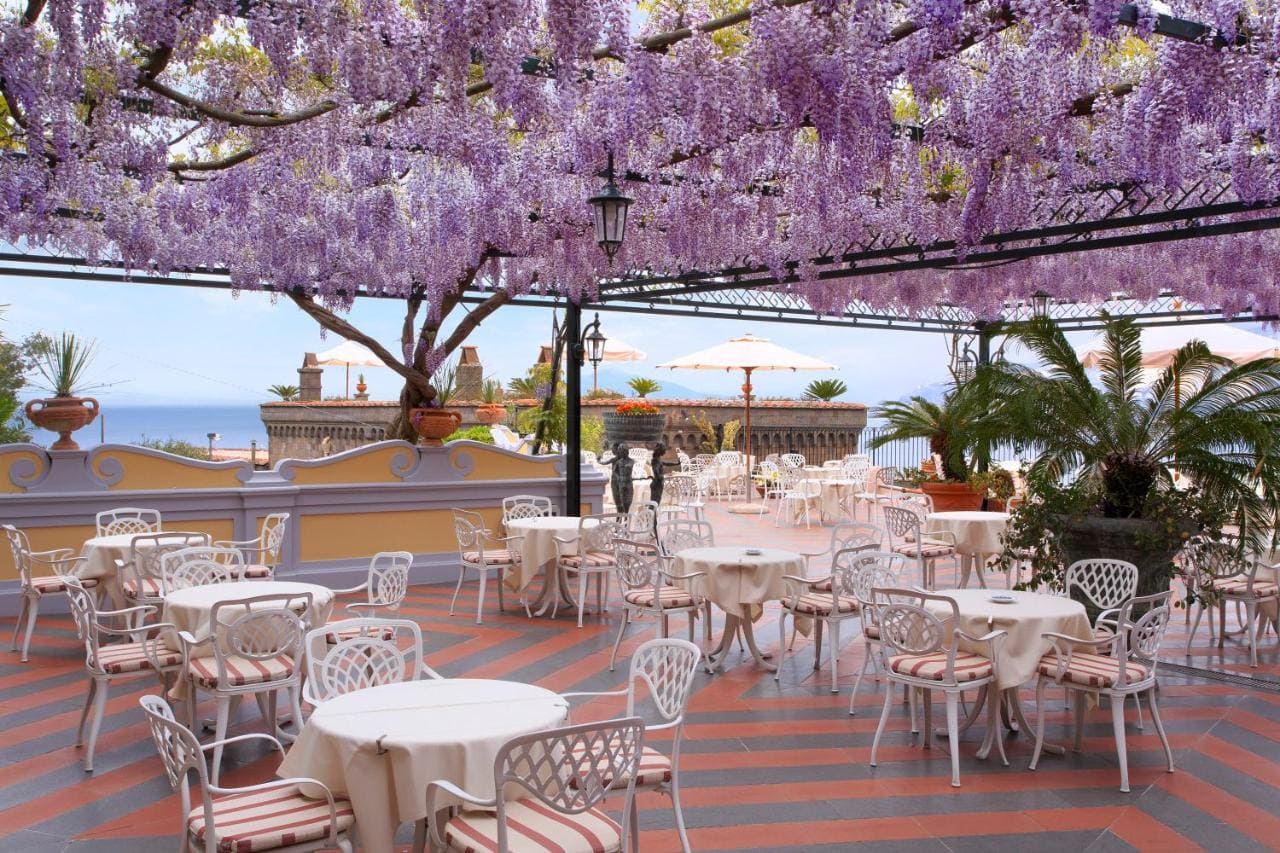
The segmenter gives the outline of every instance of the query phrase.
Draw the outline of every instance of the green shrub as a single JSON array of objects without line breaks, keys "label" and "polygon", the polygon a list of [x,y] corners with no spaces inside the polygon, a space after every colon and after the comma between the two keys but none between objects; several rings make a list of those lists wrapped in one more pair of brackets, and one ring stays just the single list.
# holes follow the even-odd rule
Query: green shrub
[{"label": "green shrub", "polygon": [[469,440],[489,444],[494,443],[489,427],[485,426],[474,426],[456,430],[444,439],[445,443],[461,440]]},{"label": "green shrub", "polygon": [[188,441],[171,437],[166,439],[150,438],[145,435],[133,443],[137,446],[152,449],[175,455],[208,462],[210,458],[207,448],[201,447]]}]

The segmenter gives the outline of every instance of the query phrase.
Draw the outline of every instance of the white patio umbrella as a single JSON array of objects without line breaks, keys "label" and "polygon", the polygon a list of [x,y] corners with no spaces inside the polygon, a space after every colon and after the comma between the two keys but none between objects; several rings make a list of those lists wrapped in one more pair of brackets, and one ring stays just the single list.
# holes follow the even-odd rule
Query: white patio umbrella
[{"label": "white patio umbrella", "polygon": [[[606,337],[603,348],[601,361],[630,362],[647,360],[647,354],[615,337]],[[593,361],[593,391],[598,390],[598,363]]]},{"label": "white patio umbrella", "polygon": [[317,364],[324,366],[344,366],[346,370],[345,396],[349,399],[349,375],[351,366],[364,367],[385,367],[386,365],[365,346],[354,341],[346,340],[341,344],[317,355]]},{"label": "white patio umbrella", "polygon": [[748,334],[710,348],[658,365],[659,368],[682,369],[744,371],[745,379],[742,389],[745,400],[744,445],[749,466],[751,451],[751,375],[757,371],[830,371],[838,368],[819,360],[784,348],[772,343],[767,339]]}]

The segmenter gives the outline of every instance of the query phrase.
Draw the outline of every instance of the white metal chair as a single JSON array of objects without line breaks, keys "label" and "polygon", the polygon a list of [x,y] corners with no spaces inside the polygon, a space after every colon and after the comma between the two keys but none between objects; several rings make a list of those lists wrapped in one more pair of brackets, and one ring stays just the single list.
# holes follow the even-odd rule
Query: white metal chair
[{"label": "white metal chair", "polygon": [[705,596],[689,589],[688,584],[697,587],[705,573],[699,572],[678,578],[664,570],[661,555],[653,546],[644,542],[619,540],[614,543],[617,575],[622,593],[623,615],[611,654],[609,669],[614,670],[617,655],[628,626],[634,616],[648,615],[656,619],[659,638],[667,638],[669,630],[669,617],[675,614],[684,614],[687,619],[689,642],[693,641],[697,616],[708,605]]},{"label": "white metal chair", "polygon": [[1218,543],[1206,543],[1194,549],[1189,556],[1192,580],[1193,604],[1198,610],[1188,637],[1187,654],[1190,648],[1202,617],[1208,610],[1211,641],[1213,636],[1213,611],[1217,609],[1219,620],[1217,639],[1219,647],[1224,645],[1226,634],[1226,606],[1231,601],[1243,607],[1242,631],[1249,646],[1251,667],[1258,667],[1257,648],[1265,623],[1258,620],[1259,607],[1262,603],[1275,600],[1280,592],[1280,587],[1275,580],[1263,580],[1257,576],[1262,564],[1258,559],[1239,554],[1229,545]]},{"label": "white metal chair", "polygon": [[[883,669],[889,679],[911,689],[925,691],[925,747],[931,744],[931,700],[928,691],[939,691],[944,694],[952,771],[952,786],[959,787],[959,698],[964,691],[988,686],[988,728],[999,726],[998,710],[1000,690],[994,689],[999,680],[1000,648],[1007,635],[1006,631],[992,631],[981,637],[974,637],[960,630],[958,606],[953,598],[907,589],[875,588],[874,599],[889,602],[877,606],[881,638],[880,655]],[[870,765],[875,768],[879,743],[891,710],[893,691],[886,691],[885,701],[872,746]],[[986,646],[985,654],[958,651],[961,640]],[[994,740],[1004,765],[1008,764],[1001,737],[995,732]],[[925,607],[930,603],[948,613],[947,618],[940,618]]]},{"label": "white metal chair", "polygon": [[633,503],[628,518],[626,539],[656,543],[656,530],[658,515],[658,506],[653,500],[642,503]]},{"label": "white metal chair", "polygon": [[[1146,692],[1153,721],[1165,753],[1168,773],[1174,770],[1172,754],[1158,709],[1156,672],[1159,652],[1170,618],[1169,600],[1173,592],[1165,591],[1158,594],[1132,598],[1119,608],[1116,632],[1105,638],[1085,641],[1057,633],[1046,633],[1041,636],[1050,641],[1053,649],[1040,660],[1037,684],[1037,740],[1029,768],[1035,771],[1043,749],[1045,718],[1044,690],[1051,681],[1075,692],[1109,697],[1121,779],[1120,791],[1129,792],[1129,785],[1124,713],[1125,697]],[[1080,750],[1085,699],[1077,697],[1075,704],[1075,750]]]},{"label": "white metal chair", "polygon": [[[165,642],[176,627],[169,623],[145,623],[145,617],[155,613],[157,608],[146,605],[111,611],[98,611],[94,597],[77,579],[69,578],[66,587],[76,631],[85,648],[85,668],[89,678],[89,687],[77,732],[76,746],[85,746],[83,765],[85,772],[92,772],[97,739],[105,713],[111,682],[157,676],[165,690],[170,686],[170,676],[180,672],[183,654]],[[118,618],[121,624],[131,624],[132,628],[119,628],[101,623],[100,617]],[[87,745],[84,737],[86,720],[89,724]]]},{"label": "white metal chair", "polygon": [[127,600],[135,604],[160,606],[164,603],[165,590],[161,559],[166,554],[186,548],[210,546],[210,535],[200,532],[168,532],[135,535],[131,540],[128,557],[119,568],[122,589]]},{"label": "white metal chair", "polygon": [[1093,629],[1095,639],[1100,639],[1115,633],[1120,607],[1136,595],[1139,573],[1137,566],[1127,561],[1105,558],[1093,558],[1076,561],[1067,567],[1064,577],[1064,596],[1072,598],[1080,597],[1100,611],[1095,618]]},{"label": "white metal chair", "polygon": [[887,491],[895,485],[900,474],[897,467],[881,467],[876,475],[874,484],[864,482],[865,488],[853,496],[856,503],[867,503],[867,521],[873,521],[874,508],[893,499]]},{"label": "white metal chair", "polygon": [[226,540],[212,543],[218,547],[239,549],[244,558],[239,577],[245,579],[271,579],[279,562],[289,520],[290,513],[282,512],[269,514],[263,518],[262,524],[258,537],[242,541]]},{"label": "white metal chair", "polygon": [[784,468],[794,468],[803,469],[807,464],[805,455],[798,453],[785,453],[780,456],[780,466]]},{"label": "white metal chair", "polygon": [[[482,799],[445,780],[429,782],[426,792],[426,814],[438,815],[445,806],[440,798],[463,803],[462,809],[451,808],[448,820],[430,821],[433,850],[469,851],[584,850],[612,853],[639,849],[635,821],[634,791],[643,748],[644,722],[639,716],[554,729],[516,737],[502,746],[495,758],[493,788],[497,795]],[[623,805],[624,823],[619,824],[598,808],[616,780],[627,779]],[[503,794],[515,788],[523,795],[509,800]]]},{"label": "white metal chair", "polygon": [[890,550],[915,559],[918,566],[922,585],[927,589],[934,589],[936,585],[936,560],[954,556],[956,552],[955,538],[951,532],[943,530],[928,531],[924,529],[923,515],[913,509],[897,505],[884,505],[883,510]]},{"label": "white metal chair", "polygon": [[558,515],[558,509],[549,497],[523,494],[508,497],[502,499],[503,523],[516,519],[551,516]]},{"label": "white metal chair", "polygon": [[[626,716],[637,716],[638,684],[644,686],[660,722],[646,726],[646,734],[667,729],[672,731],[670,756],[650,747],[643,747],[635,786],[637,790],[654,790],[671,796],[677,830],[684,853],[690,850],[679,797],[679,761],[683,737],[683,723],[702,652],[696,645],[680,639],[655,639],[647,641],[637,648],[631,659],[627,688],[622,690],[606,692],[579,692],[563,694],[566,699],[625,695],[627,699]],[[613,779],[612,788],[625,788],[630,781],[626,777]]]},{"label": "white metal chair", "polygon": [[[413,554],[407,551],[384,551],[374,555],[370,562],[366,581],[358,586],[335,591],[335,595],[350,595],[363,592],[367,596],[365,601],[347,603],[344,609],[358,617],[372,618],[382,613],[394,613],[398,611],[406,596]],[[341,632],[330,633],[332,643],[346,638]]]},{"label": "white metal chair", "polygon": [[[189,688],[190,727],[195,729],[195,708],[200,690],[210,693],[216,701],[215,740],[225,739],[232,699],[250,695],[255,697],[271,731],[276,732],[276,703],[278,692],[285,691],[291,703],[294,722],[300,726],[302,719],[300,700],[304,637],[313,613],[313,598],[309,593],[267,595],[236,601],[216,601],[210,612],[210,635],[200,640],[187,631],[179,631],[183,656],[183,673]],[[217,784],[222,752],[220,745],[214,749],[213,783]],[[199,655],[209,649],[213,654]]]},{"label": "white metal chair", "polygon": [[781,659],[786,655],[786,617],[790,615],[794,624],[797,618],[808,618],[814,621],[814,670],[819,669],[824,624],[829,627],[831,650],[831,691],[838,694],[838,665],[840,646],[840,628],[843,621],[858,617],[859,603],[853,594],[855,565],[848,560],[834,561],[829,577],[820,580],[829,586],[825,591],[815,589],[809,577],[786,575],[783,579],[787,595],[781,600],[782,611],[779,616],[779,666],[774,676],[776,682],[781,678]]},{"label": "white metal chair", "polygon": [[510,547],[521,537],[497,537],[484,527],[483,518],[477,513],[454,508],[453,512],[455,536],[458,544],[460,565],[459,576],[451,602],[449,614],[453,615],[457,599],[468,571],[475,572],[479,582],[476,611],[476,624],[481,624],[486,588],[490,571],[495,573],[500,613],[505,610],[503,579],[507,571],[519,564],[520,556],[518,549]]},{"label": "white metal chair", "polygon": [[108,536],[124,534],[141,534],[161,531],[161,515],[158,510],[133,507],[120,507],[96,513],[95,519],[97,536]]},{"label": "white metal chair", "polygon": [[851,692],[849,708],[849,715],[854,716],[856,712],[856,697],[865,673],[870,669],[878,682],[881,671],[878,652],[881,634],[878,620],[877,607],[881,602],[876,598],[874,590],[901,587],[901,575],[905,565],[905,557],[891,552],[860,549],[836,553],[835,562],[850,562],[854,566],[851,587],[852,594],[858,602],[861,633],[864,645],[864,660]]},{"label": "white metal chair", "polygon": [[239,549],[208,546],[195,546],[164,552],[159,555],[163,591],[167,594],[190,587],[233,582],[239,578],[243,557]]},{"label": "white metal chair", "polygon": [[813,586],[823,591],[830,591],[831,574],[835,566],[834,557],[843,550],[879,549],[883,546],[885,538],[884,530],[870,523],[858,522],[844,522],[836,525],[832,528],[830,542],[826,548],[817,552],[801,552],[804,559],[804,574],[808,575],[813,560],[830,554],[832,561],[827,567],[826,577],[814,581]]},{"label": "white metal chair", "polygon": [[[306,678],[303,685],[303,699],[314,707],[341,695],[374,686],[421,679],[425,675],[433,680],[443,677],[426,665],[423,654],[421,629],[415,620],[378,618],[349,619],[310,629],[305,636]],[[337,644],[331,644],[335,634],[343,638]]]},{"label": "white metal chair", "polygon": [[[14,629],[12,648],[17,651],[22,637],[20,662],[28,662],[30,642],[35,628],[41,600],[45,595],[60,593],[67,588],[67,580],[82,558],[76,557],[72,549],[56,549],[45,551],[32,551],[26,533],[6,523],[4,529],[9,542],[22,596],[21,607]],[[98,587],[98,580],[86,578],[79,581],[86,589]],[[39,574],[40,570],[47,570],[51,574]]]},{"label": "white metal chair", "polygon": [[[215,780],[211,783],[204,753],[211,749],[219,753],[225,745],[257,739],[267,741],[283,754],[283,747],[275,737],[261,733],[252,733],[201,745],[190,730],[176,721],[170,707],[160,696],[148,695],[139,699],[171,786],[181,795],[182,850],[202,850],[206,853],[277,850],[304,851],[335,847],[346,853],[352,852],[351,835],[356,821],[350,800],[336,796],[319,780],[304,778],[278,779],[247,787],[221,788],[216,781],[218,766],[213,767]],[[194,771],[200,788],[200,803],[193,808],[189,781]],[[319,796],[303,796],[301,786],[319,792]]]},{"label": "white metal chair", "polygon": [[795,514],[791,517],[797,525],[802,517],[807,530],[811,525],[811,507],[821,496],[821,485],[819,481],[808,479],[801,479],[791,487],[785,490],[779,500],[775,517],[775,527],[779,525],[784,513],[789,510]]},{"label": "white metal chair", "polygon": [[[618,539],[625,539],[628,526],[628,515],[615,513],[583,516],[580,520],[577,535],[567,538],[553,536],[557,553],[557,569],[567,575],[576,575],[578,579],[577,607],[579,628],[583,627],[583,619],[588,580],[594,576],[596,583],[597,613],[603,612],[607,602],[607,583],[617,566],[613,542]],[[558,605],[553,604],[553,619]]]},{"label": "white metal chair", "polygon": [[688,519],[675,519],[668,521],[660,522],[657,529],[658,543],[664,557],[670,558],[680,551],[689,548],[714,546],[714,533],[710,522]]}]

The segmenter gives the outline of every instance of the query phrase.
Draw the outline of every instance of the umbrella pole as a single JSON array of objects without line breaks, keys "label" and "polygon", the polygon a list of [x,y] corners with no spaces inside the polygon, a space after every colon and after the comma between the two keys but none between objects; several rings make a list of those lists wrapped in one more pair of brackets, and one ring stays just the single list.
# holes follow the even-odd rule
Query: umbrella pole
[{"label": "umbrella pole", "polygon": [[348,362],[345,366],[345,384],[344,393],[345,399],[350,399],[349,389],[350,385],[349,380],[350,365]]},{"label": "umbrella pole", "polygon": [[593,361],[593,392],[598,391],[598,363]]},{"label": "umbrella pole", "polygon": [[752,390],[751,379],[752,367],[744,368],[745,380],[742,389],[744,394],[745,408],[744,446],[746,463],[749,474],[752,469],[751,438],[751,394]]}]

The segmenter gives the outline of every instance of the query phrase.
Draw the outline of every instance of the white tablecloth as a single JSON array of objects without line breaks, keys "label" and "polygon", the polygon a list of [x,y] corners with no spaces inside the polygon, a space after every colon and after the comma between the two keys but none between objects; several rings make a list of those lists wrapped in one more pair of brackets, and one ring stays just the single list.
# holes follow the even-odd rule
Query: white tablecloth
[{"label": "white tablecloth", "polygon": [[760,616],[765,602],[783,598],[786,594],[783,575],[803,575],[803,558],[799,554],[779,549],[762,549],[760,555],[748,555],[742,547],[703,547],[682,550],[675,555],[672,573],[677,576],[706,571],[707,577],[685,582],[690,591],[701,592],[726,613],[741,614],[746,607],[753,620]]},{"label": "white tablecloth", "polygon": [[946,530],[955,536],[959,552],[972,555],[988,555],[1000,553],[1003,549],[1001,536],[1007,527],[1011,516],[1003,512],[963,511],[932,512],[928,517],[930,530]]},{"label": "white tablecloth", "polygon": [[351,797],[363,849],[377,853],[391,852],[398,823],[426,818],[426,784],[443,778],[480,797],[492,797],[494,761],[499,748],[513,737],[555,727],[567,719],[567,702],[557,694],[534,685],[496,680],[444,679],[391,684],[358,691],[326,702],[315,710],[276,772],[282,777],[303,776],[318,779],[336,793]]},{"label": "white tablecloth", "polygon": [[[300,595],[311,592],[313,611],[313,627],[326,624],[332,612],[335,594],[330,588],[314,584],[284,581],[241,581],[229,583],[204,585],[175,591],[166,596],[163,611],[163,621],[175,624],[179,630],[189,631],[198,641],[210,636],[210,623],[212,607],[218,602],[239,601],[267,595]],[[199,653],[210,655],[212,650],[205,646]]]},{"label": "white tablecloth", "polygon": [[132,539],[139,534],[127,533],[107,536],[97,536],[84,541],[80,555],[85,561],[78,564],[75,572],[76,576],[83,579],[96,578],[116,608],[123,608],[127,605],[120,579],[117,570],[116,560],[128,560]]},{"label": "white tablecloth", "polygon": [[[519,547],[521,562],[518,572],[510,572],[506,580],[510,588],[523,590],[540,574],[555,572],[557,556],[555,538],[576,538],[580,521],[579,517],[561,516],[514,519],[506,523],[507,536],[522,536]],[[576,553],[576,544],[567,546],[566,553]]]},{"label": "white tablecloth", "polygon": [[[1084,640],[1092,639],[1092,629],[1083,604],[1066,597],[1019,591],[1001,594],[1014,595],[1015,602],[1002,605],[991,600],[993,593],[979,589],[963,589],[939,592],[956,601],[960,615],[960,629],[973,636],[982,636],[992,631],[1004,630],[1009,633],[1003,644],[998,687],[1003,688],[1017,687],[1035,678],[1039,659],[1051,649],[1050,642],[1041,638],[1043,633],[1056,632]],[[986,646],[962,641],[960,650],[986,654]],[[929,609],[940,617],[950,616],[950,609],[931,603]]]}]

